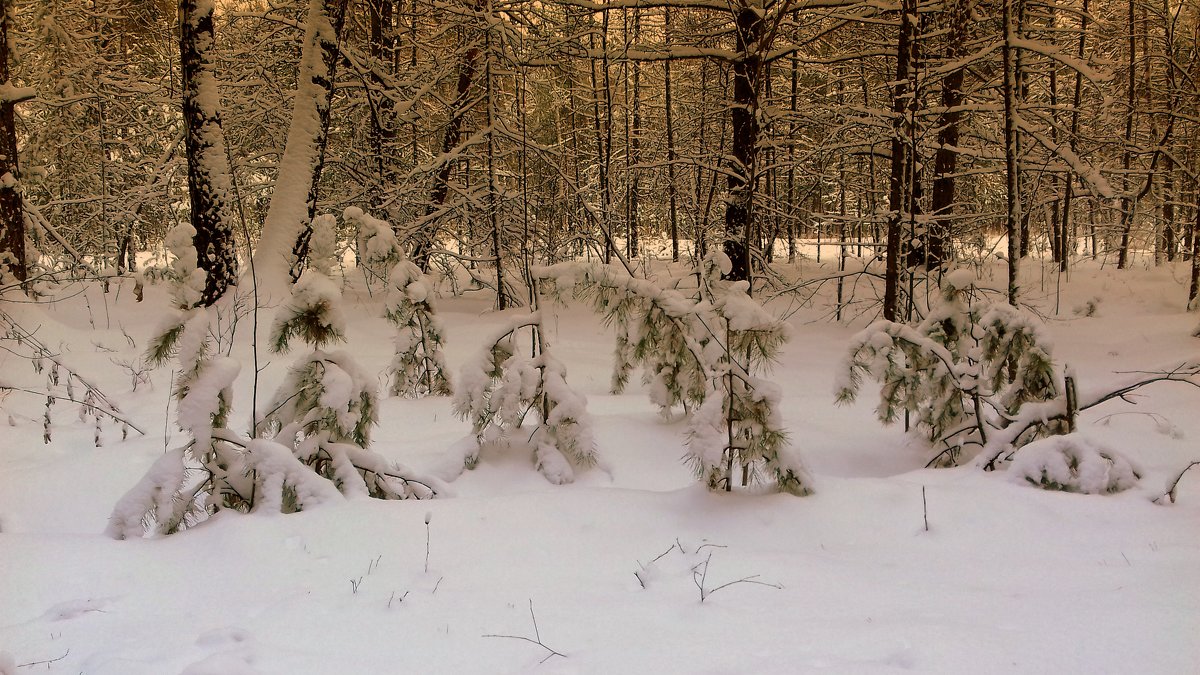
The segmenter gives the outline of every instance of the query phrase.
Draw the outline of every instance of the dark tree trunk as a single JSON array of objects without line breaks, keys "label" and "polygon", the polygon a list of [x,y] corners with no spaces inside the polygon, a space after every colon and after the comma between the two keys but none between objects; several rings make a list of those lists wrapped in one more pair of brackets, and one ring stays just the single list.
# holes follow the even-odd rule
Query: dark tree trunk
[{"label": "dark tree trunk", "polygon": [[1020,256],[1020,188],[1018,158],[1018,142],[1016,118],[1017,94],[1016,49],[1013,44],[1015,29],[1013,22],[1012,0],[1003,0],[1003,95],[1003,131],[1006,174],[1006,219],[1008,278],[1007,298],[1010,305],[1017,306],[1018,276]]},{"label": "dark tree trunk", "polygon": [[[1068,171],[1065,180],[1065,190],[1061,215],[1061,227],[1060,244],[1061,248],[1060,269],[1063,273],[1069,270],[1070,260],[1074,245],[1074,228],[1072,217],[1074,172]],[[1076,69],[1068,141],[1072,154],[1076,151],[1082,99],[1082,73]],[[1089,0],[1083,0],[1080,16],[1080,29],[1076,57],[1082,59],[1085,54],[1089,12]]]},{"label": "dark tree trunk", "polygon": [[[386,161],[387,145],[395,137],[394,118],[394,102],[388,95],[367,92],[371,121],[370,135],[377,186],[372,192],[372,206],[379,208],[387,178]],[[368,3],[370,32],[369,47],[375,67],[390,71],[395,57],[395,45],[393,19],[394,13],[393,0],[372,0]],[[382,89],[382,84],[377,76],[374,83]]]},{"label": "dark tree trunk", "polygon": [[1165,160],[1163,184],[1163,201],[1161,209],[1163,223],[1160,249],[1168,262],[1173,262],[1176,258],[1177,241],[1175,221],[1175,200],[1174,164],[1168,156]]},{"label": "dark tree trunk", "polygon": [[901,244],[902,230],[911,191],[911,178],[908,174],[909,163],[907,135],[912,133],[911,127],[905,120],[905,114],[909,107],[909,79],[915,34],[915,0],[904,0],[902,4],[892,105],[893,121],[893,133],[891,141],[891,163],[889,182],[889,218],[887,226],[885,257],[885,290],[883,310],[883,319],[895,322],[898,318],[901,262]]},{"label": "dark tree trunk", "polygon": [[[946,260],[949,236],[951,231],[955,197],[955,173],[957,164],[959,128],[962,112],[958,109],[963,100],[962,90],[965,69],[959,68],[946,74],[942,80],[941,102],[943,109],[938,121],[938,145],[934,159],[934,175],[932,187],[931,204],[933,215],[926,240],[924,262],[931,269],[942,265]],[[948,9],[947,22],[948,31],[945,56],[947,61],[955,61],[966,55],[966,34],[971,12],[971,0],[954,0]]]},{"label": "dark tree trunk", "polygon": [[[640,83],[641,64],[635,60],[629,65],[633,70],[631,80],[626,82],[626,91],[627,99],[631,99],[631,112],[629,120],[629,133],[627,159],[628,186],[626,213],[628,238],[627,242],[629,259],[637,259],[640,255],[639,206],[640,175],[637,166],[640,160],[640,153],[642,126],[640,103],[641,90]],[[635,8],[633,12],[632,41],[636,44],[640,37],[640,26],[641,20],[640,9]]]},{"label": "dark tree trunk", "polygon": [[[450,116],[443,134],[441,150],[443,163],[435,176],[429,199],[424,212],[425,223],[414,244],[410,259],[424,271],[428,271],[431,250],[437,235],[438,227],[433,216],[444,204],[448,195],[450,176],[456,163],[447,157],[460,143],[463,121],[470,108],[472,86],[478,71],[480,50],[477,44],[468,44],[459,59],[455,99],[451,105]],[[475,0],[471,9],[476,12],[483,12],[484,4],[482,0]]]},{"label": "dark tree trunk", "polygon": [[1195,310],[1200,309],[1200,187],[1195,194],[1194,219],[1191,232],[1191,275],[1189,289],[1188,310]]},{"label": "dark tree trunk", "polygon": [[762,16],[753,7],[741,6],[735,16],[737,60],[733,64],[733,97],[731,115],[732,166],[727,180],[728,200],[725,217],[725,235],[723,250],[731,263],[731,269],[725,278],[732,280],[748,280],[750,276],[750,232],[754,194],[755,164],[759,131],[757,112],[759,102],[762,40],[765,26]]},{"label": "dark tree trunk", "polygon": [[237,261],[234,243],[229,186],[230,171],[222,127],[215,70],[210,50],[214,42],[213,5],[206,2],[203,7],[195,0],[180,0],[180,59],[182,74],[183,116],[186,128],[185,147],[187,160],[191,224],[195,231],[193,242],[197,252],[198,267],[206,272],[206,282],[199,304],[210,307],[237,278]]},{"label": "dark tree trunk", "polygon": [[1135,19],[1135,0],[1128,0],[1127,27],[1128,31],[1127,98],[1127,116],[1125,122],[1125,149],[1122,156],[1122,167],[1125,193],[1122,197],[1121,228],[1121,238],[1117,269],[1127,269],[1129,261],[1130,238],[1136,205],[1136,200],[1131,187],[1132,148],[1136,99],[1136,46]]},{"label": "dark tree trunk", "polygon": [[[672,243],[672,262],[678,262],[679,258],[678,211],[677,202],[676,169],[675,163],[677,158],[675,143],[672,92],[672,83],[671,60],[665,60],[664,66],[665,120],[665,124],[668,164],[668,202],[670,234]],[[664,7],[664,28],[668,44],[672,38],[671,31],[672,26],[671,7]]]},{"label": "dark tree trunk", "polygon": [[[0,235],[0,268],[23,283],[27,278],[27,270],[22,202],[17,182],[19,177],[14,108],[16,97],[0,95],[0,178]],[[11,86],[9,70],[9,25],[13,11],[13,0],[0,0],[0,85]]]}]

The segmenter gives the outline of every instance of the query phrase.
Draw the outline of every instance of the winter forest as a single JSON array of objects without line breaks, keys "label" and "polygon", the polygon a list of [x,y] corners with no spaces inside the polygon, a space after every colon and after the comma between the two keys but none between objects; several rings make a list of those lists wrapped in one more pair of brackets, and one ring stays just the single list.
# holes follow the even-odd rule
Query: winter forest
[{"label": "winter forest", "polygon": [[1199,0],[0,0],[0,657],[0,673],[243,675],[283,673],[1179,673],[1200,671],[1200,36]]}]

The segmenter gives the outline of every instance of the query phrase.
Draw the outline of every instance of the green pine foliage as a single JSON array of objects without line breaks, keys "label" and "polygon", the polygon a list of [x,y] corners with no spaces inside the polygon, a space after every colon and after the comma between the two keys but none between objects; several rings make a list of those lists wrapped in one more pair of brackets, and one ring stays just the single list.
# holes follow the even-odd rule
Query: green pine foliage
[{"label": "green pine foliage", "polygon": [[388,294],[385,304],[385,317],[396,329],[395,354],[389,368],[392,395],[415,397],[424,395],[449,396],[452,392],[443,350],[443,325],[436,312],[432,280],[421,272],[415,264],[402,258],[394,267],[389,279]]},{"label": "green pine foliage", "polygon": [[[488,340],[485,347],[463,370],[454,401],[455,414],[471,422],[476,444],[464,458],[465,468],[471,468],[477,463],[481,449],[489,445],[514,445],[522,439],[528,439],[536,469],[554,484],[573,482],[576,471],[593,467],[597,460],[590,416],[586,408],[586,399],[567,385],[565,367],[553,354],[542,327],[540,312],[515,317]],[[531,434],[521,429],[531,412],[538,421]]]},{"label": "green pine foliage", "polygon": [[396,329],[395,354],[388,371],[391,382],[390,393],[394,396],[417,397],[425,395],[448,396],[453,394],[443,352],[443,325],[435,310],[435,282],[407,258],[389,223],[372,217],[355,206],[344,210],[344,219],[357,225],[360,264],[369,275],[380,276],[380,269],[389,269],[384,316]]},{"label": "green pine foliage", "polygon": [[534,270],[547,292],[561,298],[569,294],[588,302],[617,333],[614,391],[623,389],[633,369],[640,365],[649,396],[666,417],[677,404],[692,415],[687,436],[687,462],[710,489],[732,490],[735,484],[745,487],[767,483],[779,490],[799,495],[811,493],[811,478],[792,450],[778,413],[779,388],[755,374],[769,369],[789,335],[788,328],[749,296],[747,283],[720,281],[720,260],[715,256],[705,261],[699,284],[689,296],[676,281],[665,288],[649,280],[632,277],[613,267],[566,263]]},{"label": "green pine foliage", "polygon": [[[922,321],[914,326],[879,320],[853,338],[835,394],[839,402],[851,402],[858,396],[864,376],[881,384],[877,416],[886,425],[905,417],[939,451],[930,465],[957,465],[968,451],[976,451],[987,443],[990,432],[1006,427],[1024,405],[1053,400],[1062,392],[1061,378],[1056,370],[1048,343],[1031,317],[1008,304],[977,299],[973,276],[963,269],[944,277],[939,301]],[[1030,437],[1062,432],[1054,424]]]},{"label": "green pine foliage", "polygon": [[666,418],[677,405],[686,412],[702,404],[708,391],[711,375],[705,351],[712,339],[702,324],[704,317],[696,301],[674,288],[665,288],[647,280],[629,276],[619,269],[608,266],[563,263],[534,269],[544,292],[561,300],[569,294],[588,303],[617,333],[612,382],[612,393],[623,392],[633,370],[640,366],[650,399]]},{"label": "green pine foliage", "polygon": [[273,323],[269,339],[270,349],[277,353],[286,353],[294,340],[298,339],[316,349],[346,341],[345,318],[340,309],[341,289],[331,276],[336,254],[335,221],[332,216],[322,215],[314,219],[308,267],[292,288],[291,296],[279,310]]},{"label": "green pine foliage", "polygon": [[220,309],[200,307],[205,274],[197,268],[191,225],[183,224],[173,229],[166,239],[175,256],[171,277],[175,310],[150,342],[145,360],[158,367],[175,358],[178,365],[174,392],[179,426],[193,438],[186,446],[164,455],[116,505],[107,529],[109,535],[118,538],[142,536],[147,532],[160,535],[171,534],[201,521],[221,509],[250,510],[256,485],[245,456],[227,437],[227,423],[232,404],[232,386],[240,367],[233,359],[219,355],[213,345],[212,316]]},{"label": "green pine foliage", "polygon": [[371,430],[377,422],[378,406],[375,378],[367,374],[347,351],[326,351],[330,342],[345,340],[344,316],[339,307],[341,293],[330,276],[336,251],[332,216],[314,218],[309,267],[294,286],[291,299],[282,307],[272,329],[271,347],[276,352],[286,352],[297,337],[311,349],[291,367],[272,400],[260,425],[278,443],[290,448],[294,457],[322,478],[332,481],[340,492],[350,495],[359,494],[386,499],[433,497],[436,491],[431,480],[413,478],[411,473],[368,450]]}]

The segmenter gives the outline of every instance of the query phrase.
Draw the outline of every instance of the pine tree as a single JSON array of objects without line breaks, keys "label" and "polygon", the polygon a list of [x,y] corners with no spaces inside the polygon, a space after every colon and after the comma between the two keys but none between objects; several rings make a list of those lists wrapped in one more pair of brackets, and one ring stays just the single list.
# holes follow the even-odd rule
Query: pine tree
[{"label": "pine tree", "polygon": [[[455,413],[470,422],[477,442],[465,458],[466,468],[472,468],[478,460],[480,450],[489,444],[512,445],[520,438],[529,438],[535,466],[551,483],[560,484],[573,482],[576,469],[588,469],[597,462],[591,418],[586,409],[586,399],[567,385],[565,367],[554,355],[546,339],[539,311],[514,317],[486,340],[484,349],[463,369],[454,402]],[[537,417],[537,425],[530,436],[518,431],[531,411]],[[518,340],[523,330],[529,336],[526,344]]]},{"label": "pine tree", "polygon": [[345,318],[340,308],[341,293],[331,276],[336,253],[335,218],[327,214],[314,219],[309,247],[309,265],[294,286],[290,300],[281,307],[271,329],[270,348],[277,353],[286,353],[297,338],[312,349],[294,363],[272,400],[262,423],[274,439],[290,449],[296,458],[318,475],[332,481],[342,493],[388,499],[425,498],[436,495],[435,485],[369,450],[371,428],[377,423],[378,404],[375,379],[363,370],[348,351],[327,351],[328,346],[345,341]]},{"label": "pine tree", "polygon": [[417,265],[404,256],[390,225],[386,222],[369,216],[356,207],[348,207],[344,213],[345,219],[358,224],[360,260],[367,265],[391,265],[385,308],[385,318],[396,327],[395,354],[388,371],[392,382],[390,391],[393,396],[414,397],[424,395],[448,396],[452,393],[443,351],[443,325],[436,312],[434,293],[435,283],[430,277],[422,273]]},{"label": "pine tree", "polygon": [[920,323],[914,326],[879,320],[853,338],[836,393],[838,402],[854,401],[859,392],[864,374],[881,383],[878,419],[888,425],[903,417],[914,423],[940,452],[929,464],[956,465],[966,449],[986,446],[991,431],[1005,427],[1025,403],[1055,400],[1062,390],[1061,376],[1056,372],[1048,343],[1039,327],[1024,313],[1008,304],[983,302],[976,298],[974,276],[963,268],[943,277],[940,300]]},{"label": "pine tree", "polygon": [[786,324],[771,315],[748,295],[749,282],[714,282],[712,310],[725,329],[722,354],[714,365],[710,393],[689,424],[687,460],[697,475],[712,490],[732,491],[740,470],[740,485],[744,488],[753,483],[772,483],[781,491],[801,496],[811,493],[812,478],[792,451],[778,411],[782,392],[777,385],[752,374],[773,362],[789,335]]},{"label": "pine tree", "polygon": [[239,363],[216,350],[211,327],[216,308],[203,307],[207,274],[198,267],[194,227],[183,223],[169,232],[166,243],[175,257],[169,274],[172,281],[174,311],[151,341],[145,359],[151,366],[162,366],[175,357],[179,368],[174,380],[178,425],[193,438],[188,444],[163,455],[115,507],[106,532],[115,538],[140,537],[147,531],[161,535],[179,531],[226,507],[247,512],[253,506],[256,485],[251,461],[228,440],[227,425],[232,404],[232,385],[240,370]]},{"label": "pine tree", "polygon": [[[736,466],[741,472],[740,485],[769,482],[782,491],[800,495],[811,493],[811,478],[789,446],[778,412],[779,387],[755,375],[773,362],[789,334],[786,326],[748,296],[749,282],[721,280],[730,272],[731,262],[722,252],[703,261],[699,287],[691,298],[676,288],[665,288],[649,280],[628,276],[614,267],[568,263],[534,269],[534,275],[544,282],[546,291],[558,297],[571,294],[586,301],[617,330],[613,390],[621,391],[634,368],[641,364],[650,398],[666,416],[676,404],[694,408],[687,437],[687,461],[710,489],[733,490]],[[713,331],[723,327],[723,335]]]}]

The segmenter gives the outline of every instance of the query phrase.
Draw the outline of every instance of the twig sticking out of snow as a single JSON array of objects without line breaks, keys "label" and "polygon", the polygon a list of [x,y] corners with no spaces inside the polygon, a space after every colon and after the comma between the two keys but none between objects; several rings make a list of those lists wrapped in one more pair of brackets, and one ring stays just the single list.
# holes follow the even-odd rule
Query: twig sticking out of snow
[{"label": "twig sticking out of snow", "polygon": [[734,585],[742,583],[760,585],[782,590],[782,585],[757,580],[760,575],[753,575],[727,582],[713,588],[707,588],[707,575],[713,555],[711,551],[704,561],[693,569],[693,580],[699,591],[701,603],[716,592]]},{"label": "twig sticking out of snow", "polygon": [[529,603],[530,614],[534,630],[534,638],[523,636],[500,634],[486,634],[481,637],[488,638],[499,638],[520,640],[540,646],[548,652],[546,656],[538,663],[543,663],[556,655],[566,659],[566,655],[553,649],[545,644],[541,639],[531,599],[530,598]]},{"label": "twig sticking out of snow", "polygon": [[1154,503],[1163,503],[1163,498],[1168,498],[1171,503],[1175,503],[1176,499],[1178,486],[1184,475],[1193,467],[1200,465],[1200,461],[1192,461],[1178,473],[1174,479],[1169,483],[1165,492],[1161,495],[1153,500]]}]

